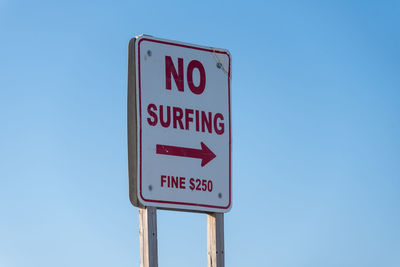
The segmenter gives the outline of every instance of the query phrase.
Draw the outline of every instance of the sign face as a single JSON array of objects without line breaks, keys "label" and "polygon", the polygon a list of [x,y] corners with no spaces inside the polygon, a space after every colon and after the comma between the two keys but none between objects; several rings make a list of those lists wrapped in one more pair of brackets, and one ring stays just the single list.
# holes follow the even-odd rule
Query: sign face
[{"label": "sign face", "polygon": [[130,49],[128,88],[128,135],[130,175],[130,192],[131,200],[134,205],[153,206],[162,208],[219,212],[227,212],[231,207],[231,106],[230,98],[231,56],[227,50],[198,46],[146,36],[140,36],[131,40]]}]

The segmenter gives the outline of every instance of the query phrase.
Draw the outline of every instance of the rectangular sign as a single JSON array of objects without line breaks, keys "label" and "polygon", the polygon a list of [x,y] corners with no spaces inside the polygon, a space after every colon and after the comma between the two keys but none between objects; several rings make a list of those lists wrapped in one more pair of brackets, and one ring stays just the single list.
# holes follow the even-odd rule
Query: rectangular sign
[{"label": "rectangular sign", "polygon": [[230,95],[231,65],[231,57],[228,50],[200,46],[146,36],[140,36],[131,40],[129,47],[128,88],[128,140],[130,187],[130,200],[136,206],[153,206],[162,208],[217,212],[226,212],[230,210],[232,201],[231,190],[231,99]]}]

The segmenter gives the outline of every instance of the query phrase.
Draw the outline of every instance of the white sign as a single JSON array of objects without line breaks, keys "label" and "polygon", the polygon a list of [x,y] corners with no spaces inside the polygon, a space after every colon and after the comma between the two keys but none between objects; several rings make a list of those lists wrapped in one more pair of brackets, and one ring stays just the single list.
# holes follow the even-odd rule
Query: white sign
[{"label": "white sign", "polygon": [[136,133],[137,147],[135,180],[137,188],[133,191],[141,205],[173,209],[226,212],[231,208],[231,104],[230,100],[231,56],[227,50],[212,48],[165,40],[148,36],[140,36],[134,41],[136,84]]}]

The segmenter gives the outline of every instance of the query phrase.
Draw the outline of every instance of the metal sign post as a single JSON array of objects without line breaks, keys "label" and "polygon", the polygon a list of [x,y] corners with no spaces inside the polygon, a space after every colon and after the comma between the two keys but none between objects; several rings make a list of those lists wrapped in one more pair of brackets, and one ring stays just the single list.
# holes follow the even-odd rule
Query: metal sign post
[{"label": "metal sign post", "polygon": [[189,44],[142,35],[132,39],[129,44],[128,77],[128,147],[130,199],[133,205],[139,207],[141,260],[141,266],[157,266],[157,225],[156,214],[157,208],[175,210],[201,212],[207,213],[207,250],[209,266],[224,266],[224,212],[230,211],[232,202],[231,189],[231,99],[230,83],[231,77],[231,56],[227,50]]}]

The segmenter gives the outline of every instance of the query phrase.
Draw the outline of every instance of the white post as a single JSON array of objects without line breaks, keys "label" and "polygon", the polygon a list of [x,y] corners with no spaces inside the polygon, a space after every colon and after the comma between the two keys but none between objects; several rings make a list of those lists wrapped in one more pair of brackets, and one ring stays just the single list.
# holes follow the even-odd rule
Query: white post
[{"label": "white post", "polygon": [[147,207],[143,208],[139,208],[139,228],[140,250],[140,267],[158,267],[157,229],[157,209],[154,207]]},{"label": "white post", "polygon": [[224,249],[224,213],[208,213],[207,216],[207,257],[208,267],[224,267],[224,254],[225,256]]}]

